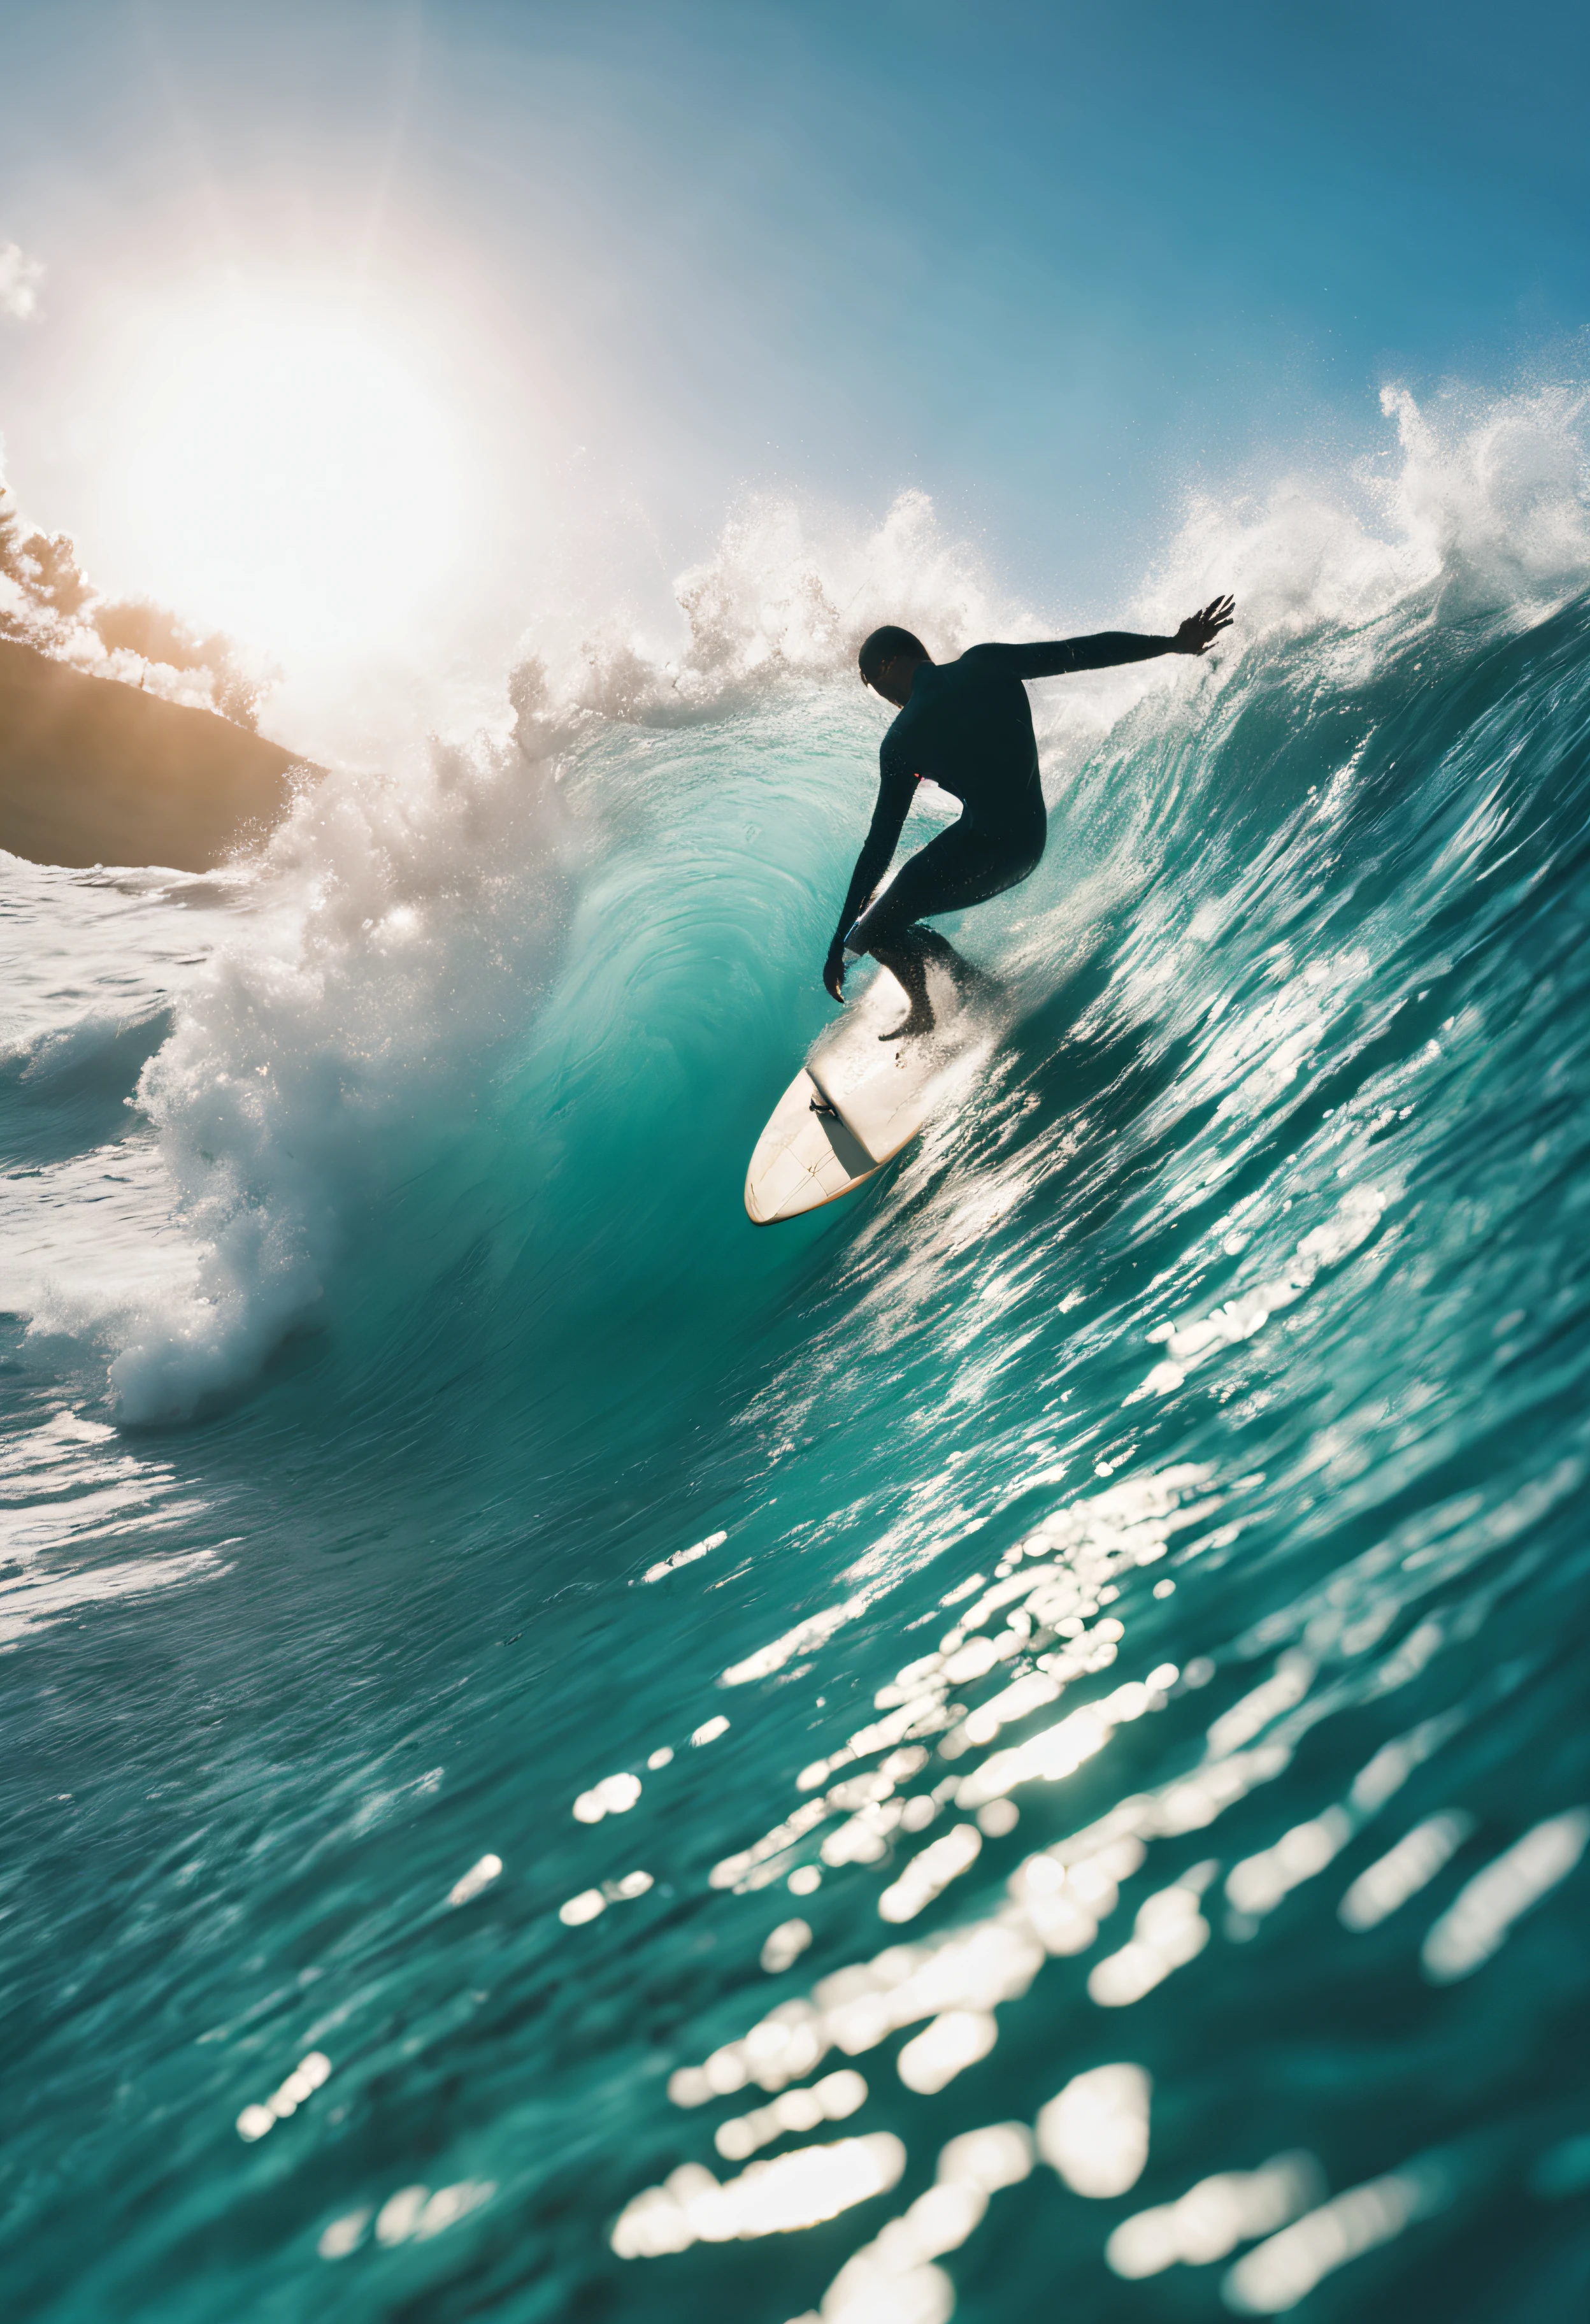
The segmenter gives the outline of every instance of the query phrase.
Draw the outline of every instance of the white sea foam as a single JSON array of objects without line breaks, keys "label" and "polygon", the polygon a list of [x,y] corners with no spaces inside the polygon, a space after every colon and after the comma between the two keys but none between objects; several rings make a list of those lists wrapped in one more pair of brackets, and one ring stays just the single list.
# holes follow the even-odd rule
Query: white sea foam
[{"label": "white sea foam", "polygon": [[481,1081],[553,959],[566,877],[567,839],[548,761],[484,746],[437,752],[430,771],[400,785],[335,774],[302,798],[259,866],[253,917],[227,935],[182,994],[175,1031],[145,1069],[138,1097],[152,1121],[181,1232],[156,1285],[107,1304],[98,1266],[57,1266],[33,1310],[44,1328],[106,1331],[116,1350],[110,1373],[126,1418],[177,1416],[250,1373],[283,1333],[313,1313],[358,1213],[435,1162],[473,1114]]},{"label": "white sea foam", "polygon": [[[122,1414],[134,1419],[178,1415],[247,1379],[284,1334],[317,1315],[341,1262],[390,1194],[441,1161],[466,1133],[496,1062],[524,1027],[556,961],[584,820],[602,829],[606,789],[646,786],[647,767],[624,737],[737,717],[787,691],[795,733],[806,702],[838,704],[863,762],[883,720],[853,678],[857,639],[885,617],[916,627],[942,657],[987,637],[1092,626],[1085,613],[1026,609],[1001,596],[975,553],[944,534],[924,494],[906,493],[875,529],[812,522],[788,503],[759,503],[735,518],[711,558],[679,580],[679,632],[653,638],[622,616],[579,641],[535,638],[511,677],[499,739],[436,750],[430,767],[400,780],[338,773],[306,795],[265,853],[211,961],[178,995],[176,1029],[145,1071],[140,1097],[157,1137],[164,1198],[140,1197],[154,1280],[86,1246],[43,1269],[24,1302],[39,1324],[107,1341]],[[1398,388],[1383,398],[1395,438],[1386,473],[1283,480],[1259,493],[1196,500],[1136,604],[1094,616],[1162,630],[1218,587],[1236,591],[1241,625],[1215,663],[1159,662],[1082,678],[1034,697],[1053,797],[1093,770],[1095,888],[1081,824],[1068,831],[1066,927],[1135,879],[1168,843],[1182,738],[1287,654],[1303,652],[1314,674],[1370,672],[1383,650],[1446,617],[1535,617],[1590,578],[1583,392],[1544,388],[1468,409],[1454,397],[1429,412]],[[1013,946],[1014,965],[1048,961],[1064,938],[1050,908]],[[611,746],[572,809],[557,779],[595,739]],[[1142,976],[1158,976],[1151,915],[1141,934]],[[1159,742],[1157,768],[1138,776],[1147,718]]]}]

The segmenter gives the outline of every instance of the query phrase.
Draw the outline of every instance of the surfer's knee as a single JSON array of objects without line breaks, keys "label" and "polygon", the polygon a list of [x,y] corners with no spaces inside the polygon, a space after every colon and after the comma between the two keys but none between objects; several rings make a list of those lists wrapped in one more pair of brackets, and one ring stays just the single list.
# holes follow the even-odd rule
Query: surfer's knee
[{"label": "surfer's knee", "polygon": [[920,958],[931,953],[941,940],[934,931],[918,922],[876,931],[869,940],[869,948],[876,958],[883,959],[890,954]]}]

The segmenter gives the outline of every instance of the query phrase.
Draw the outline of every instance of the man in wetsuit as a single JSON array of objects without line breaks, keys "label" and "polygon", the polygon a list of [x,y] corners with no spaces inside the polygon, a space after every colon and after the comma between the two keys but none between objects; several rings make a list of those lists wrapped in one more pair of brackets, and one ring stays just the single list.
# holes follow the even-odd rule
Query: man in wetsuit
[{"label": "man in wetsuit", "polygon": [[[848,961],[870,954],[892,972],[910,999],[908,1016],[882,1039],[930,1032],[934,1021],[925,981],[928,963],[936,959],[960,984],[974,973],[942,935],[922,925],[923,918],[984,901],[1029,876],[1044,851],[1046,823],[1036,745],[1024,681],[1133,662],[1174,652],[1200,656],[1231,622],[1234,600],[1223,595],[1184,621],[1173,637],[1111,632],[1067,641],[979,645],[947,665],[936,665],[913,633],[889,625],[872,632],[859,650],[861,678],[900,710],[881,742],[878,798],[823,973],[826,989],[839,1001]],[[962,801],[961,816],[910,859],[880,899],[870,900],[894,854],[918,779],[928,778]]]}]

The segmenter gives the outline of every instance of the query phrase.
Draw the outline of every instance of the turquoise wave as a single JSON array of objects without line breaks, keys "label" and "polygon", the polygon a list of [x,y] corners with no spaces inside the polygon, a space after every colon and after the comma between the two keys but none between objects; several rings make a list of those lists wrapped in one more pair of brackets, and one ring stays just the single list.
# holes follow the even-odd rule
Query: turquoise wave
[{"label": "turquoise wave", "polygon": [[829,1008],[814,974],[865,809],[873,712],[819,657],[704,690],[524,716],[528,751],[455,759],[404,799],[334,785],[261,873],[207,886],[18,871],[12,937],[29,1010],[0,1085],[15,1268],[3,1390],[12,1540],[5,2265],[16,2313],[51,2319],[457,2318],[1018,2319],[1063,2296],[1071,2316],[1562,2317],[1583,2285],[1585,1840],[1586,911],[1590,909],[1590,597],[1454,578],[1452,562],[1369,605],[1277,610],[1218,669],[1181,668],[1050,711],[1053,840],[1040,874],[957,931],[1004,980],[997,1056],[979,1091],[863,1196],[777,1232],[752,1230],[740,1199],[750,1145]]}]

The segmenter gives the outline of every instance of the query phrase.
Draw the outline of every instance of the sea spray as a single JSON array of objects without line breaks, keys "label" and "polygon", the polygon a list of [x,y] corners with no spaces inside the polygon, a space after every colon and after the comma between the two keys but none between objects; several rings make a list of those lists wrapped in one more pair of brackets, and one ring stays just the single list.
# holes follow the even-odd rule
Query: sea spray
[{"label": "sea spray", "polygon": [[[215,888],[146,873],[18,875],[10,925],[18,1029],[0,1097],[14,1166],[0,1185],[14,1308],[84,1336],[7,1324],[0,1390],[14,1687],[34,1728],[13,1770],[8,2282],[30,2315],[223,2324],[252,2311],[831,2319],[889,2300],[1004,2324],[1052,2301],[1097,2324],[1131,2302],[1329,2301],[1356,2316],[1557,2317],[1577,2274],[1585,1811],[1586,965],[1590,630],[1573,399],[1530,394],[1482,410],[1394,409],[1381,469],[1197,505],[1136,608],[1016,609],[947,547],[938,607],[902,594],[937,551],[916,503],[868,595],[856,542],[769,512],[740,524],[674,639],[531,640],[497,737],[407,784],[339,779],[255,866]],[[815,973],[868,807],[881,723],[829,622],[903,612],[932,643],[1171,618],[1228,583],[1244,622],[1216,658],[1038,688],[1053,832],[1041,872],[956,931],[1006,982],[1010,1022],[983,1085],[869,1194],[816,1222],[758,1236],[739,1199],[749,1145],[829,1005]],[[105,1360],[132,1364],[120,1410],[189,1425],[118,1426]]]},{"label": "sea spray", "polygon": [[[419,1174],[490,1111],[492,1078],[533,1018],[560,961],[582,871],[618,848],[666,850],[665,828],[701,779],[688,737],[737,737],[757,859],[747,874],[842,886],[848,823],[861,831],[879,714],[853,678],[856,638],[884,614],[916,624],[942,656],[988,635],[1064,625],[1001,598],[975,558],[942,533],[923,494],[910,493],[872,534],[809,527],[791,507],[766,503],[731,522],[714,558],[678,583],[684,639],[648,642],[620,621],[550,662],[531,652],[510,680],[512,741],[437,748],[430,769],[403,781],[339,774],[309,792],[254,869],[249,918],[182,998],[177,1028],[140,1085],[181,1225],[183,1270],[169,1298],[98,1320],[125,1417],[175,1416],[245,1379],[288,1329],[335,1314],[326,1296],[352,1237],[369,1233],[386,1192]],[[1178,975],[1161,940],[1173,926],[1196,928],[1195,951],[1234,905],[1214,868],[1248,894],[1311,893],[1310,863],[1325,872],[1362,752],[1412,684],[1542,613],[1590,576],[1582,393],[1549,390],[1430,418],[1400,388],[1382,398],[1397,433],[1397,466],[1337,484],[1297,477],[1232,503],[1197,501],[1129,618],[1163,629],[1217,586],[1236,590],[1240,622],[1212,664],[1156,663],[1034,689],[1053,824],[1049,860],[1038,878],[971,930],[1007,928],[1006,960],[1036,997],[1097,915],[1136,900],[1129,945],[1162,984]],[[854,777],[815,779],[835,827],[818,861],[803,862],[786,800],[757,776],[758,754],[782,737],[792,772],[820,724],[825,751],[854,750]],[[59,1274],[38,1305],[51,1327],[94,1328],[93,1286]],[[1335,751],[1276,749],[1274,724],[1340,737]],[[1256,844],[1264,868],[1234,860]]]}]

